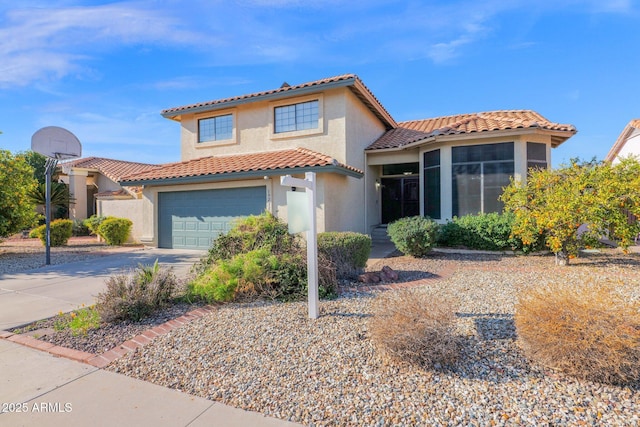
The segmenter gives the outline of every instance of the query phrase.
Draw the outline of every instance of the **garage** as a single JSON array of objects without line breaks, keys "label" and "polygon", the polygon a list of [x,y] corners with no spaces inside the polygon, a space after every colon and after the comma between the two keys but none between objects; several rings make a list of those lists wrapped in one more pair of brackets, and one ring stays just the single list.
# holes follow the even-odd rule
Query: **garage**
[{"label": "garage", "polygon": [[228,231],[233,225],[233,221],[240,217],[262,214],[266,207],[266,186],[250,187],[172,192],[158,192],[158,246],[162,248],[191,249],[208,250],[216,237],[220,234]]}]

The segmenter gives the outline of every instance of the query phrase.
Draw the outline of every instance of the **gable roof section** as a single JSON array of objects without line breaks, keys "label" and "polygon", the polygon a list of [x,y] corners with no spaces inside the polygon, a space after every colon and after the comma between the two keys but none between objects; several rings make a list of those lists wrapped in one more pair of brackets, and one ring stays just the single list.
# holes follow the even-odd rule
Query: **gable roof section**
[{"label": "gable roof section", "polygon": [[158,165],[148,164],[95,157],[88,157],[61,163],[59,165],[62,169],[63,173],[68,174],[72,168],[95,170],[99,172],[115,182],[118,182],[122,177],[141,173],[158,167]]},{"label": "gable roof section", "polygon": [[193,113],[218,110],[257,101],[272,100],[303,95],[337,87],[348,87],[389,130],[397,125],[393,118],[374,95],[364,84],[356,74],[345,74],[338,76],[327,78],[292,86],[286,85],[276,89],[228,98],[166,109],[161,112],[162,117],[180,121],[183,113]]},{"label": "gable roof section", "polygon": [[608,153],[605,158],[605,160],[610,162],[614,160],[618,155],[626,143],[629,138],[635,130],[640,130],[640,119],[633,119],[627,124]]},{"label": "gable roof section", "polygon": [[415,143],[433,141],[442,136],[457,135],[524,129],[541,129],[554,132],[552,139],[552,146],[557,146],[576,133],[576,128],[572,125],[551,122],[536,112],[529,110],[501,110],[495,111],[456,115],[409,121],[398,123],[398,127],[390,130],[369,146],[366,150],[391,149],[399,149]]},{"label": "gable roof section", "polygon": [[364,174],[361,170],[341,163],[331,157],[303,148],[285,150],[224,156],[213,156],[195,159],[183,162],[172,163],[144,172],[122,178],[120,182],[123,186],[204,182],[250,178],[274,175],[282,175],[288,173],[302,173],[307,171],[324,172],[331,172],[360,178]]}]

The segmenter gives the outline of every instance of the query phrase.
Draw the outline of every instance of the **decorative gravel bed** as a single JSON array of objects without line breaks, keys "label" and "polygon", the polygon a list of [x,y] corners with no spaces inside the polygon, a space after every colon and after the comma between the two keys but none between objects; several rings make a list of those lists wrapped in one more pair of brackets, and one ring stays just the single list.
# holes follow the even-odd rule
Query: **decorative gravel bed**
[{"label": "decorative gravel bed", "polygon": [[371,302],[378,292],[360,292],[356,289],[336,300],[321,302],[321,318],[308,320],[306,303],[272,303],[230,304],[156,339],[147,346],[112,363],[107,369],[238,407],[309,425],[572,425],[638,425],[640,421],[640,383],[629,387],[618,387],[578,380],[538,368],[527,361],[518,348],[513,321],[515,297],[519,287],[554,281],[572,282],[591,278],[621,280],[620,289],[633,300],[640,302],[640,255],[622,256],[613,250],[574,260],[569,267],[555,267],[552,256],[513,257],[509,256],[434,254],[419,260],[406,257],[396,257],[383,260],[407,280],[431,275],[413,284],[418,291],[455,297],[458,302],[458,330],[464,341],[464,357],[450,370],[426,370],[409,366],[386,365],[376,354],[371,344],[367,327]]}]

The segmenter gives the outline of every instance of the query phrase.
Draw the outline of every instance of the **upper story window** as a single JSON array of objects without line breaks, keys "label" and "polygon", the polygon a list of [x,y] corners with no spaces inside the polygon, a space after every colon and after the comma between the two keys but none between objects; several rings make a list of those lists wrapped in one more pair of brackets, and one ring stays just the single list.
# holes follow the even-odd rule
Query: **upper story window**
[{"label": "upper story window", "polygon": [[231,139],[233,134],[233,115],[230,114],[225,115],[201,119],[198,122],[199,126],[198,141],[200,143]]},{"label": "upper story window", "polygon": [[274,112],[275,116],[274,127],[274,132],[279,133],[318,128],[319,108],[319,100],[304,102],[295,104],[275,107]]}]

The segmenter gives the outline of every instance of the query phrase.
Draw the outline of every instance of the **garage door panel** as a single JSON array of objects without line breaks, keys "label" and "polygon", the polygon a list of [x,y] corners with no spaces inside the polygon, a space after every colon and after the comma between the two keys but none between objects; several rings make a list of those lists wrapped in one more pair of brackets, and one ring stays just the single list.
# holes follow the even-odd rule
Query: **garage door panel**
[{"label": "garage door panel", "polygon": [[219,234],[228,232],[233,226],[234,221],[238,218],[262,213],[266,207],[266,188],[262,186],[225,189],[158,193],[158,207],[159,247],[209,249],[213,241]]}]

